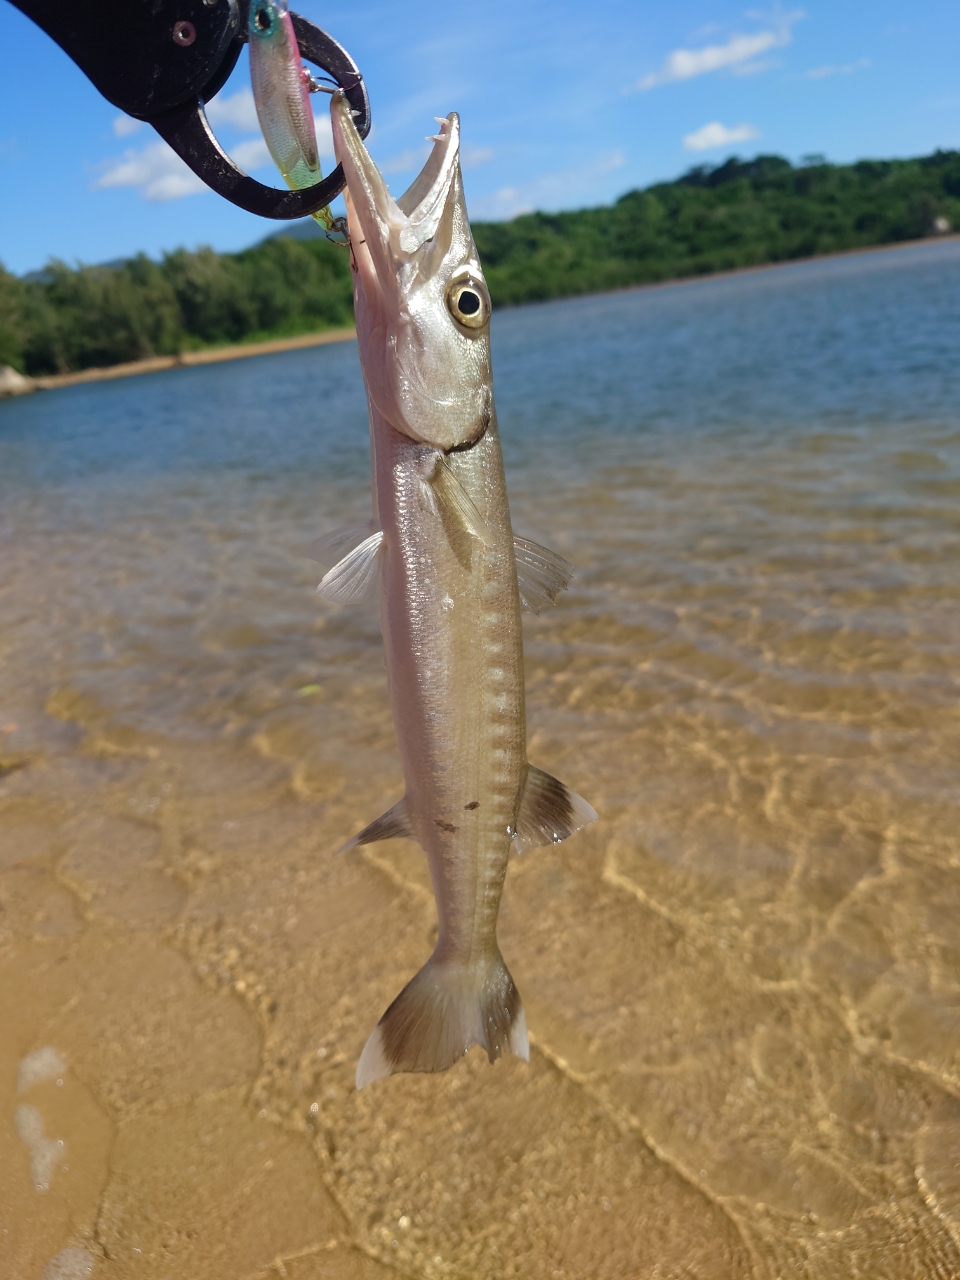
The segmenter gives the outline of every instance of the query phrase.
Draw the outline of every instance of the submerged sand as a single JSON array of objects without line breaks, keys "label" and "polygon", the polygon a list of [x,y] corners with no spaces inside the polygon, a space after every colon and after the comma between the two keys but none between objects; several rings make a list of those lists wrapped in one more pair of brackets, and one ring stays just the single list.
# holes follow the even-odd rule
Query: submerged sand
[{"label": "submerged sand", "polygon": [[[244,466],[70,474],[0,503],[0,1275],[26,1280],[250,1280],[396,1276],[741,1280],[951,1280],[960,1274],[960,829],[958,763],[960,433],[948,424],[872,425],[612,436],[574,467],[543,452],[509,459],[515,524],[576,562],[580,575],[556,609],[526,625],[531,758],[589,798],[601,820],[568,842],[512,861],[503,900],[501,947],[524,998],[533,1046],[530,1064],[473,1053],[446,1075],[392,1078],[355,1092],[354,1064],[379,1014],[430,952],[436,917],[420,850],[397,841],[333,858],[332,850],[401,795],[374,606],[337,610],[315,601],[317,570],[291,548],[365,511],[367,479],[332,460],[319,476]],[[104,431],[119,385],[65,392]],[[179,424],[199,394],[190,371],[167,419]],[[333,387],[342,357],[328,347],[323,368]],[[136,401],[122,401],[122,430],[135,430]],[[294,377],[281,363],[270,406]]]},{"label": "submerged sand", "polygon": [[[503,902],[502,946],[525,998],[534,1048],[529,1066],[510,1058],[491,1068],[477,1051],[443,1077],[399,1077],[355,1093],[352,1074],[362,1043],[382,1009],[430,951],[435,915],[420,851],[399,841],[334,859],[330,850],[398,794],[382,680],[348,662],[341,693],[274,691],[255,734],[199,741],[142,730],[109,704],[60,681],[33,712],[23,696],[0,763],[2,930],[0,934],[0,1251],[6,1276],[72,1276],[44,1265],[79,1248],[98,1277],[428,1276],[919,1277],[960,1275],[960,1069],[957,1012],[958,829],[954,807],[923,794],[933,760],[916,760],[912,796],[892,797],[872,744],[937,720],[943,750],[957,748],[954,714],[844,678],[843,672],[890,669],[894,651],[850,631],[820,652],[821,678],[801,688],[794,674],[813,660],[810,640],[772,622],[751,624],[741,606],[708,590],[685,602],[718,643],[738,618],[781,668],[751,675],[682,628],[625,622],[576,602],[537,626],[529,698],[549,715],[534,734],[530,755],[590,795],[603,820],[561,848],[543,850],[512,865]],[[241,661],[262,639],[235,609],[204,629],[207,652]],[[64,1145],[41,1192],[17,1116],[34,1107],[45,1138]],[[61,1074],[17,1086],[23,1059],[48,1048],[64,1063]],[[327,733],[341,695],[354,706],[349,752]],[[324,645],[325,632],[300,623],[302,642]],[[746,711],[761,698],[769,709],[752,725]],[[835,725],[861,725],[843,745]],[[706,704],[729,701],[718,722]]]}]

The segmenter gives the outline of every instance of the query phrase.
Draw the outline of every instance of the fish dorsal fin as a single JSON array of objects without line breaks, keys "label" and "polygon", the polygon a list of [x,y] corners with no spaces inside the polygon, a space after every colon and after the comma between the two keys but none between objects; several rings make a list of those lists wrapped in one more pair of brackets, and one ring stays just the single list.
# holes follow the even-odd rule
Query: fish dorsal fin
[{"label": "fish dorsal fin", "polygon": [[514,543],[519,593],[523,606],[536,615],[545,607],[553,604],[560,591],[565,589],[574,575],[573,567],[560,555],[532,540],[514,536]]},{"label": "fish dorsal fin", "polygon": [[357,846],[369,844],[388,839],[397,838],[416,839],[408,816],[405,797],[400,801],[346,842],[335,852],[339,854]]},{"label": "fish dorsal fin", "polygon": [[383,538],[382,530],[368,535],[325,574],[317,588],[317,594],[330,603],[352,603],[360,600],[376,577]]},{"label": "fish dorsal fin", "polygon": [[442,456],[438,453],[432,466],[432,470],[423,477],[430,496],[441,514],[445,512],[449,514],[474,537],[489,547],[492,541],[486,522],[473,501]]},{"label": "fish dorsal fin", "polygon": [[596,811],[580,796],[557,779],[532,765],[527,765],[528,770],[519,810],[514,840],[518,852],[523,853],[540,846],[557,843],[598,818]]}]

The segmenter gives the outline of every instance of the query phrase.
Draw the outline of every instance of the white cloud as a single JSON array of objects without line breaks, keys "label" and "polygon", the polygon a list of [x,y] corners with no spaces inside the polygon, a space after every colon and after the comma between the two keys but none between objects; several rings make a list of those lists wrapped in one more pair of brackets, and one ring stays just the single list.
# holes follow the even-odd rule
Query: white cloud
[{"label": "white cloud", "polygon": [[138,152],[129,151],[122,159],[109,163],[94,185],[99,189],[122,187],[136,187],[145,200],[159,202],[168,201],[207,190],[206,186],[163,141],[159,141]]},{"label": "white cloud", "polygon": [[720,148],[759,137],[761,132],[753,125],[745,123],[732,127],[727,127],[717,120],[703,126],[699,129],[684,136],[683,143],[685,149],[691,151],[702,151]]},{"label": "white cloud", "polygon": [[598,179],[624,166],[627,158],[618,150],[602,154],[582,167],[538,175],[519,185],[502,187],[492,195],[471,201],[470,217],[502,219],[515,217],[538,209],[564,207],[572,201],[593,199]]},{"label": "white cloud", "polygon": [[[423,147],[406,149],[389,157],[378,165],[383,174],[406,174],[422,168],[430,153],[430,147]],[[462,149],[460,154],[461,164],[464,169],[474,168],[490,161],[495,155],[495,150],[487,147],[470,147]]]},{"label": "white cloud", "polygon": [[708,45],[698,49],[676,49],[668,55],[659,71],[644,76],[632,87],[633,91],[646,91],[659,85],[688,80],[704,74],[749,63],[770,50],[789,44],[792,38],[792,25],[804,16],[803,11],[797,10],[787,14],[775,13],[765,19],[771,24],[767,29],[751,34],[732,34],[724,44]]},{"label": "white cloud", "polygon": [[385,174],[404,174],[421,169],[429,153],[429,147],[407,149],[388,158],[380,164],[380,171]]},{"label": "white cloud", "polygon": [[315,115],[314,120],[316,133],[318,152],[321,159],[333,159],[335,155],[332,133],[332,127],[329,113],[321,115]]},{"label": "white cloud", "polygon": [[208,119],[212,126],[229,126],[244,132],[259,132],[259,124],[252,92],[248,86],[228,97],[217,96],[206,104],[205,111]]},{"label": "white cloud", "polygon": [[124,114],[115,118],[113,122],[113,132],[116,137],[127,137],[138,131],[141,127],[142,122],[130,116]]},{"label": "white cloud", "polygon": [[[137,189],[144,200],[155,202],[170,201],[207,190],[206,186],[164,142],[158,141],[138,151],[129,149],[122,158],[106,162],[94,185],[96,189],[131,187]],[[243,90],[218,104],[216,98],[208,105],[208,117],[212,124],[246,129],[250,124],[250,111],[257,128],[252,95],[249,90]],[[228,148],[228,152],[240,168],[249,173],[273,164],[265,141],[259,136],[239,140]],[[331,126],[328,115],[315,117],[319,156],[329,162],[334,155]],[[121,132],[116,122],[114,132]]]},{"label": "white cloud", "polygon": [[731,72],[734,76],[743,77],[763,73],[776,68],[781,65],[781,60],[777,58],[766,58],[739,64],[730,68]]},{"label": "white cloud", "polygon": [[494,149],[487,147],[469,147],[461,150],[461,164],[464,169],[474,168],[489,162],[495,155]]},{"label": "white cloud", "polygon": [[598,174],[605,174],[616,170],[623,167],[626,162],[626,158],[622,151],[618,150],[606,155],[600,158],[595,167],[594,172]]},{"label": "white cloud", "polygon": [[822,79],[833,75],[854,73],[871,65],[870,59],[862,58],[854,62],[840,65],[827,65],[806,71],[806,79]]},{"label": "white cloud", "polygon": [[266,144],[262,138],[250,138],[242,141],[230,147],[229,152],[230,156],[241,169],[248,173],[273,162]]}]

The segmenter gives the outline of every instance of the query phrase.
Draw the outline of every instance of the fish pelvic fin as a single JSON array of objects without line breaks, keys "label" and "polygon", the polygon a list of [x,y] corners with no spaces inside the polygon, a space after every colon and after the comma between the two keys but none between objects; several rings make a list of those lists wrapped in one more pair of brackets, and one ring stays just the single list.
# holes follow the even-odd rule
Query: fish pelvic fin
[{"label": "fish pelvic fin", "polygon": [[356,1089],[398,1072],[440,1072],[452,1066],[476,1043],[486,1050],[490,1063],[507,1051],[529,1062],[529,1045],[525,1017],[520,995],[498,950],[486,966],[465,965],[432,957],[399,994],[380,1019],[363,1050],[356,1071]]},{"label": "fish pelvic fin", "polygon": [[358,846],[394,838],[403,838],[416,839],[408,815],[405,797],[364,828],[335,851],[335,856]]},{"label": "fish pelvic fin", "polygon": [[377,577],[384,534],[378,529],[367,536],[324,575],[316,590],[319,596],[329,602],[344,604],[353,603],[361,600]]},{"label": "fish pelvic fin", "polygon": [[575,792],[557,779],[532,765],[528,765],[526,779],[520,805],[514,838],[515,848],[521,853],[540,846],[558,843],[588,824],[597,820],[598,815],[591,805]]}]

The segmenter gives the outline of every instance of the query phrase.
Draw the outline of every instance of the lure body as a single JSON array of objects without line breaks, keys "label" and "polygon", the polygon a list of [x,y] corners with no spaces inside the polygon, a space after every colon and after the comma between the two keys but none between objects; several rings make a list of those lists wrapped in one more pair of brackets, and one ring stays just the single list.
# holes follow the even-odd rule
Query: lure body
[{"label": "lure body", "polygon": [[302,189],[317,183],[321,177],[314,120],[309,93],[309,77],[303,65],[286,0],[253,0],[250,11],[249,41],[251,80],[258,120],[270,154],[288,185],[293,189]]}]

